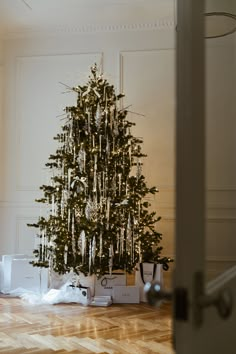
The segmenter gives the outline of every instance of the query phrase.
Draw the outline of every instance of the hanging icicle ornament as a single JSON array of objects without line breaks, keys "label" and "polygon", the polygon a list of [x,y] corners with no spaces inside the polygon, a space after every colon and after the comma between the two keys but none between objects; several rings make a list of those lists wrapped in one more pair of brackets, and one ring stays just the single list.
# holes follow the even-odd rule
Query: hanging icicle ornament
[{"label": "hanging icicle ornament", "polygon": [[99,205],[96,200],[94,201],[90,200],[92,199],[90,197],[89,200],[87,202],[85,209],[85,214],[87,219],[91,221],[96,221],[97,219],[97,214],[99,210]]},{"label": "hanging icicle ornament", "polygon": [[87,115],[87,126],[88,132],[89,134],[91,130],[90,125],[91,120],[90,115],[90,111],[88,110],[86,111]]},{"label": "hanging icicle ornament", "polygon": [[68,141],[68,150],[71,154],[73,151],[73,135],[72,124],[73,123],[69,124],[69,128]]},{"label": "hanging icicle ornament", "polygon": [[119,196],[121,193],[121,187],[122,175],[120,172],[118,175],[118,186]]},{"label": "hanging icicle ornament", "polygon": [[100,199],[101,199],[102,188],[101,179],[101,172],[98,172],[97,175],[97,185],[98,191],[97,191],[99,195]]},{"label": "hanging icicle ornament", "polygon": [[112,275],[113,261],[113,257],[114,253],[113,250],[113,246],[111,243],[109,250],[109,274]]},{"label": "hanging icicle ornament", "polygon": [[100,232],[99,241],[99,253],[100,261],[101,263],[101,259],[103,254],[103,241],[102,232]]},{"label": "hanging icicle ornament", "polygon": [[68,216],[67,220],[68,226],[68,231],[70,231],[71,216],[71,211],[69,207],[68,210]]},{"label": "hanging icicle ornament", "polygon": [[45,235],[45,230],[42,230],[41,233],[41,250],[42,248],[41,256],[41,260],[45,261],[43,260],[45,260],[44,257],[44,252],[46,240]]},{"label": "hanging icicle ornament", "polygon": [[92,204],[93,205],[91,200],[89,197],[89,201],[88,199],[85,209],[85,215],[88,220],[91,220],[92,208],[93,208]]},{"label": "hanging icicle ornament", "polygon": [[52,216],[55,216],[55,198],[54,193],[52,196],[51,209]]},{"label": "hanging icicle ornament", "polygon": [[102,171],[102,194],[104,199],[106,195],[105,191],[106,187],[105,183],[106,177],[106,172]]},{"label": "hanging icicle ornament", "polygon": [[120,247],[120,255],[123,256],[124,250],[124,237],[125,229],[123,225],[120,230],[120,243],[119,241]]},{"label": "hanging icicle ornament", "polygon": [[75,163],[76,159],[76,148],[74,145],[73,150],[73,163]]},{"label": "hanging icicle ornament", "polygon": [[96,249],[96,240],[95,236],[93,236],[92,247],[92,263],[94,264],[95,263]]},{"label": "hanging icicle ornament", "polygon": [[129,212],[128,220],[127,229],[126,244],[126,251],[129,253],[127,254],[131,254],[131,248],[132,234],[131,221],[131,217]]},{"label": "hanging icicle ornament", "polygon": [[68,245],[65,245],[64,250],[64,261],[65,265],[67,265],[68,255]]},{"label": "hanging icicle ornament", "polygon": [[75,235],[75,214],[73,211],[72,218],[72,225],[71,229],[72,237],[72,247],[73,255],[75,258],[76,254],[76,250]]},{"label": "hanging icicle ornament", "polygon": [[106,215],[107,223],[106,228],[109,229],[109,225],[110,211],[110,197],[108,197],[106,201],[107,201],[106,210]]},{"label": "hanging icicle ornament", "polygon": [[86,161],[86,153],[84,149],[85,148],[81,148],[79,151],[77,159],[78,164],[79,168],[79,169],[81,173],[85,171]]},{"label": "hanging icicle ornament", "polygon": [[79,237],[78,242],[78,247],[80,251],[82,258],[82,264],[84,263],[86,254],[86,239],[85,232],[86,231],[82,230]]},{"label": "hanging icicle ornament", "polygon": [[115,195],[117,188],[116,173],[117,172],[115,172],[112,179],[112,190]]},{"label": "hanging icicle ornament", "polygon": [[98,129],[100,128],[102,116],[100,104],[98,103],[96,112],[95,121],[96,125]]},{"label": "hanging icicle ornament", "polygon": [[68,171],[68,177],[67,175],[68,181],[68,190],[70,190],[71,180],[72,169],[69,168]]},{"label": "hanging icicle ornament", "polygon": [[129,144],[129,155],[130,165],[132,161],[132,155],[131,144]]},{"label": "hanging icicle ornament", "polygon": [[141,160],[138,156],[137,158],[136,167],[137,167],[136,176],[138,180],[141,176],[142,174],[142,165]]},{"label": "hanging icicle ornament", "polygon": [[94,171],[93,186],[93,192],[96,193],[97,191],[97,156],[95,153],[94,158]]},{"label": "hanging icicle ornament", "polygon": [[106,152],[108,159],[110,156],[110,144],[108,138],[107,141],[106,148]]},{"label": "hanging icicle ornament", "polygon": [[99,155],[101,158],[102,148],[102,135],[99,135]]}]

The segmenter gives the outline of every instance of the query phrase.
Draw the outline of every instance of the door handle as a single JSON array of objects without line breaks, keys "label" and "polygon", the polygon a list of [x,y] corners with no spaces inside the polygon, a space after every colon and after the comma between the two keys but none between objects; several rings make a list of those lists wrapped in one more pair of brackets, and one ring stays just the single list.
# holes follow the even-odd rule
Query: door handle
[{"label": "door handle", "polygon": [[194,322],[197,327],[201,326],[203,322],[203,313],[205,308],[210,306],[214,306],[216,308],[219,315],[222,319],[227,319],[231,315],[233,307],[233,298],[231,293],[229,289],[222,289],[212,294],[205,294],[204,287],[203,276],[201,272],[196,272],[194,279],[194,285],[193,298],[191,302],[189,301],[187,289],[183,288],[175,288],[174,292],[168,291],[164,289],[161,283],[157,282],[147,282],[144,287],[144,289],[148,303],[152,306],[159,307],[163,301],[171,301],[174,297],[175,307],[175,319],[184,321],[188,320],[189,307],[192,307],[193,311],[193,316]]},{"label": "door handle", "polygon": [[233,307],[233,297],[230,289],[226,288],[221,289],[211,294],[206,294],[204,290],[204,285],[203,276],[202,272],[196,272],[194,279],[194,304],[193,302],[194,310],[194,319],[196,326],[200,327],[203,322],[203,312],[204,308],[211,306],[215,306],[219,315],[223,319],[227,319],[231,315]]}]

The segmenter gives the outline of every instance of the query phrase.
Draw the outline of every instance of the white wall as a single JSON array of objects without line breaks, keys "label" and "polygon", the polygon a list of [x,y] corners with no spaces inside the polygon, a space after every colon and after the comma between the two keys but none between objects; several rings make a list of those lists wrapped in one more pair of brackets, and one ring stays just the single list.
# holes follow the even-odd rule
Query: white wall
[{"label": "white wall", "polygon": [[206,125],[207,130],[206,143],[207,154],[206,156],[207,178],[207,237],[206,250],[209,273],[209,277],[235,264],[236,260],[236,160],[235,156],[236,146],[236,129],[235,80],[236,58],[234,37],[230,36],[217,40],[206,40],[206,47]]},{"label": "white wall", "polygon": [[[3,51],[2,40],[0,40],[0,163],[1,163],[0,167],[1,171],[0,176],[0,206],[2,205],[3,195],[3,191],[4,187],[3,178],[4,173],[3,170],[3,155],[4,157],[3,151],[4,147],[3,138],[4,134],[3,115],[3,74],[4,70],[3,61]],[[0,220],[1,226],[3,222],[3,214],[4,213],[0,212]],[[1,207],[0,211],[3,209]]]},{"label": "white wall", "polygon": [[163,233],[163,255],[174,256],[174,250],[174,113],[175,107],[174,80],[174,52],[175,38],[172,24],[167,24],[165,28],[136,26],[136,30],[128,30],[121,26],[109,31],[86,32],[78,34],[63,34],[45,37],[10,38],[5,41],[5,49],[4,67],[6,83],[4,93],[5,110],[4,115],[5,158],[1,162],[1,170],[4,178],[1,202],[1,254],[22,252],[31,253],[34,246],[34,230],[27,227],[26,223],[36,220],[40,212],[39,205],[33,200],[40,196],[39,186],[48,180],[43,166],[47,162],[49,154],[53,153],[56,147],[52,138],[60,130],[60,114],[67,103],[75,103],[73,94],[61,94],[65,89],[59,82],[71,85],[81,84],[86,81],[91,66],[96,62],[102,65],[104,74],[117,90],[125,93],[125,105],[133,105],[129,110],[146,115],[142,117],[133,113],[128,117],[137,124],[133,133],[144,138],[144,151],[148,156],[145,160],[144,173],[149,183],[158,187],[159,192],[151,202],[162,219],[156,227]]},{"label": "white wall", "polygon": [[[104,74],[115,87],[126,94],[124,105],[131,105],[130,110],[144,115],[130,114],[129,118],[135,122],[134,134],[144,138],[144,151],[147,155],[143,171],[149,183],[158,187],[159,193],[151,200],[153,207],[162,218],[157,227],[163,234],[163,255],[174,256],[175,196],[174,170],[175,166],[175,125],[174,121],[175,105],[175,37],[172,24],[166,24],[165,28],[137,26],[135,30],[119,26],[107,30],[56,34],[45,37],[40,36],[6,39],[4,46],[4,58],[2,71],[5,75],[3,102],[4,106],[4,119],[1,123],[1,150],[4,154],[1,159],[0,218],[0,237],[1,254],[22,252],[31,253],[34,243],[34,231],[25,224],[37,219],[40,211],[39,205],[33,200],[40,196],[39,186],[48,180],[43,166],[55,148],[52,137],[60,130],[60,115],[64,106],[68,103],[74,103],[73,95],[62,94],[64,88],[58,81],[71,85],[76,85],[86,81],[90,66],[96,61],[103,67]],[[232,46],[228,39],[209,42],[207,52],[207,190],[207,240],[206,251],[209,274],[212,275],[236,262],[236,169],[232,167],[235,162],[235,77],[232,73],[235,68],[235,54]]]}]

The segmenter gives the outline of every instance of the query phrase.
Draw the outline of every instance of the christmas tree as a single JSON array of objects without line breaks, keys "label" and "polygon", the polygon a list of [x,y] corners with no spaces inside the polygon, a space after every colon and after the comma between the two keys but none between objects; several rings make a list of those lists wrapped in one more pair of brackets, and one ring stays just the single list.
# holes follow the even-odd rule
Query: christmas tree
[{"label": "christmas tree", "polygon": [[161,256],[162,248],[160,244],[162,236],[154,227],[160,219],[155,212],[149,212],[150,204],[146,198],[148,194],[156,194],[156,187],[148,187],[142,174],[142,158],[146,156],[141,151],[142,139],[132,136],[131,128],[134,124],[126,119],[128,112],[126,108],[120,108],[120,99],[125,95],[121,94],[116,95],[114,86],[109,84],[95,65],[91,70],[87,85],[69,88],[77,94],[76,106],[65,107],[66,119],[60,133],[54,138],[59,143],[55,154],[51,155],[46,166],[52,170],[51,183],[40,187],[43,193],[43,197],[35,201],[47,204],[48,211],[47,216],[40,216],[37,223],[27,225],[38,228],[37,236],[39,241],[38,247],[34,250],[35,260],[32,262],[34,266],[49,267],[59,274],[70,272],[101,275],[116,269],[122,269],[131,273],[136,264],[143,261],[162,263],[167,267],[169,259]]}]

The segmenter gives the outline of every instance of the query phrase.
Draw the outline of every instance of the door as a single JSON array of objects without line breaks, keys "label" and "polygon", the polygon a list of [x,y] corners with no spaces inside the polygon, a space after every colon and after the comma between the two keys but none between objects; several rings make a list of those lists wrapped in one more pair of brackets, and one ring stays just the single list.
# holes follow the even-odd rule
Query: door
[{"label": "door", "polygon": [[[230,80],[229,64],[234,65],[234,60],[229,61],[225,56],[225,45],[223,41],[211,44],[205,38],[205,12],[207,7],[203,0],[178,0],[177,9],[177,106],[176,129],[176,254],[174,284],[174,337],[177,354],[236,354],[236,267],[234,263],[236,252],[235,242],[236,238],[235,226],[235,202],[234,198],[236,179],[234,181],[235,161],[235,149],[233,153],[235,134],[229,127],[229,123],[233,127],[233,119],[227,119],[230,113],[236,122],[236,109],[233,113],[234,103],[233,90],[235,89],[234,82]],[[206,258],[209,263],[213,254],[218,255],[218,263],[223,264],[223,260],[231,260],[232,267],[220,272],[219,276],[212,280],[205,286],[207,277],[206,266]],[[220,46],[223,51],[222,60],[225,60],[224,71],[209,84],[206,78],[219,58],[217,50]],[[226,89],[227,93],[220,112],[219,103]],[[217,201],[213,201],[214,197],[227,206],[217,208]],[[210,114],[215,118],[215,125],[208,122]],[[218,135],[214,137],[216,126],[222,127],[222,132],[218,131]],[[222,224],[218,223],[218,229],[213,227],[214,221],[221,220]],[[225,77],[229,77],[230,87],[226,88]],[[233,47],[235,38],[226,39]],[[215,96],[211,94],[209,86],[216,91]],[[225,251],[225,258],[221,258],[220,250]],[[206,61],[213,57],[211,67]],[[218,216],[217,212],[226,212],[224,216]],[[225,4],[234,2],[220,1]],[[225,172],[222,168],[231,169]],[[215,58],[211,53],[211,49],[215,54]],[[235,54],[233,48],[230,54]],[[215,216],[210,215],[214,210]],[[232,69],[231,76],[235,75]],[[225,181],[226,175],[230,177]],[[217,185],[217,181],[223,184]],[[222,201],[222,195],[226,198]],[[208,46],[212,47],[209,52]],[[227,204],[229,200],[233,203]],[[227,155],[232,154],[232,158]]]}]

